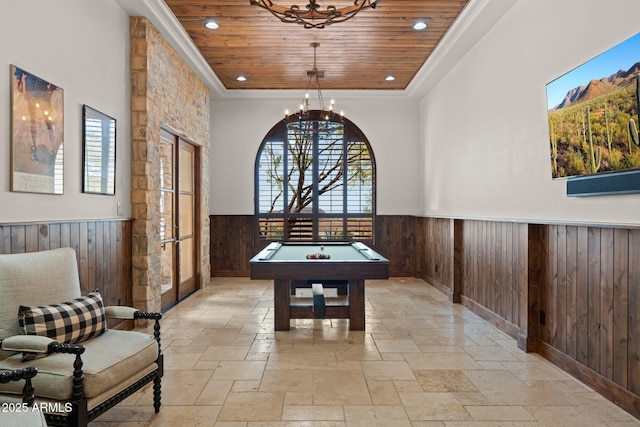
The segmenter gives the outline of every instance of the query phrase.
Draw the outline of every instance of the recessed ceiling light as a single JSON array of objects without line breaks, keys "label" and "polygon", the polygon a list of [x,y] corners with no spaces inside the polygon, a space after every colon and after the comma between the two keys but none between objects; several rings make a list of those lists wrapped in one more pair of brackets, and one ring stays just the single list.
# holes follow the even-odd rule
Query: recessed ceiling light
[{"label": "recessed ceiling light", "polygon": [[209,29],[217,29],[219,28],[219,24],[218,24],[212,19],[210,19],[205,22],[205,27]]},{"label": "recessed ceiling light", "polygon": [[425,21],[418,21],[413,25],[413,29],[416,30],[422,30],[426,29],[428,25],[427,24]]},{"label": "recessed ceiling light", "polygon": [[385,77],[385,80],[388,81],[393,81],[395,80],[395,76],[391,75],[389,75]]},{"label": "recessed ceiling light", "polygon": [[237,81],[242,82],[246,81],[248,79],[243,75],[238,75],[236,79]]}]

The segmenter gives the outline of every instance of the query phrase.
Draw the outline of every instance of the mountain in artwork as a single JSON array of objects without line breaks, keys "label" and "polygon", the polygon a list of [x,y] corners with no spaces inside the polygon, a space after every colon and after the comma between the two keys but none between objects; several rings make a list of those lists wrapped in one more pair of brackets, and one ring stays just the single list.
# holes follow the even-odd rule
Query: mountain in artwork
[{"label": "mountain in artwork", "polygon": [[620,70],[610,76],[602,78],[599,80],[591,80],[588,84],[577,87],[568,91],[561,103],[549,110],[554,111],[573,105],[590,100],[618,88],[622,88],[634,83],[635,76],[640,72],[640,62],[637,62],[626,71]]}]

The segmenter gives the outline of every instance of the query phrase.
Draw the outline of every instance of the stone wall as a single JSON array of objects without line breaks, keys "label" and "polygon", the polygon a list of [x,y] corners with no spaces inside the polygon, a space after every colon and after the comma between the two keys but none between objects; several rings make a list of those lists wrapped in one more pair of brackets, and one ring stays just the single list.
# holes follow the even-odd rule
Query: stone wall
[{"label": "stone wall", "polygon": [[210,280],[209,228],[208,211],[209,189],[209,91],[207,87],[180,57],[145,17],[130,17],[131,53],[131,117],[132,139],[131,184],[132,217],[134,217],[132,258],[133,272],[133,302],[137,308],[149,311],[159,311],[161,306],[160,279],[159,209],[160,187],[160,158],[159,154],[160,130],[162,125],[168,126],[193,143],[200,147],[200,206],[199,210],[200,254],[199,283],[204,287]]}]

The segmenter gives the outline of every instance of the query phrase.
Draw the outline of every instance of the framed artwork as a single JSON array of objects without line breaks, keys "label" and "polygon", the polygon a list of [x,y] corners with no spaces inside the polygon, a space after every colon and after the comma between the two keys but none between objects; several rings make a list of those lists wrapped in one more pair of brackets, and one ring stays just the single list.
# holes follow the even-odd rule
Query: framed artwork
[{"label": "framed artwork", "polygon": [[11,191],[56,194],[63,194],[64,180],[64,152],[63,148],[64,132],[64,104],[63,89],[21,68],[11,65],[11,136]]},{"label": "framed artwork", "polygon": [[626,172],[640,169],[640,143],[638,136],[640,101],[640,32],[546,85],[547,93],[551,171],[553,179],[608,175],[625,171],[625,176],[638,176]]},{"label": "framed artwork", "polygon": [[83,105],[83,193],[115,195],[116,149],[116,120],[113,118],[86,105]]}]

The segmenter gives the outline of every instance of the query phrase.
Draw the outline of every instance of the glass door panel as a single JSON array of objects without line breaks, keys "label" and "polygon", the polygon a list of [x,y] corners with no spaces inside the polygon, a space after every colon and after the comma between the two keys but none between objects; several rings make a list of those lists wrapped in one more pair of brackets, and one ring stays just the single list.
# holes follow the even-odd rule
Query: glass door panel
[{"label": "glass door panel", "polygon": [[180,140],[179,159],[180,168],[179,175],[179,211],[180,215],[179,228],[179,297],[183,298],[196,290],[196,272],[195,263],[197,259],[196,252],[196,245],[194,244],[195,234],[194,235],[196,217],[195,214],[195,195],[194,191],[195,175],[195,146]]},{"label": "glass door panel", "polygon": [[160,272],[161,306],[163,310],[175,304],[177,295],[175,283],[176,272],[175,267],[175,235],[174,231],[176,228],[174,210],[175,212],[174,187],[174,145],[172,135],[168,134],[162,133],[159,147],[160,155],[160,190],[159,211],[160,255]]},{"label": "glass door panel", "polygon": [[194,199],[193,195],[189,194],[185,194],[181,192],[180,197],[180,223],[179,225],[180,229],[181,239],[192,235],[194,230],[193,231],[194,213]]}]

